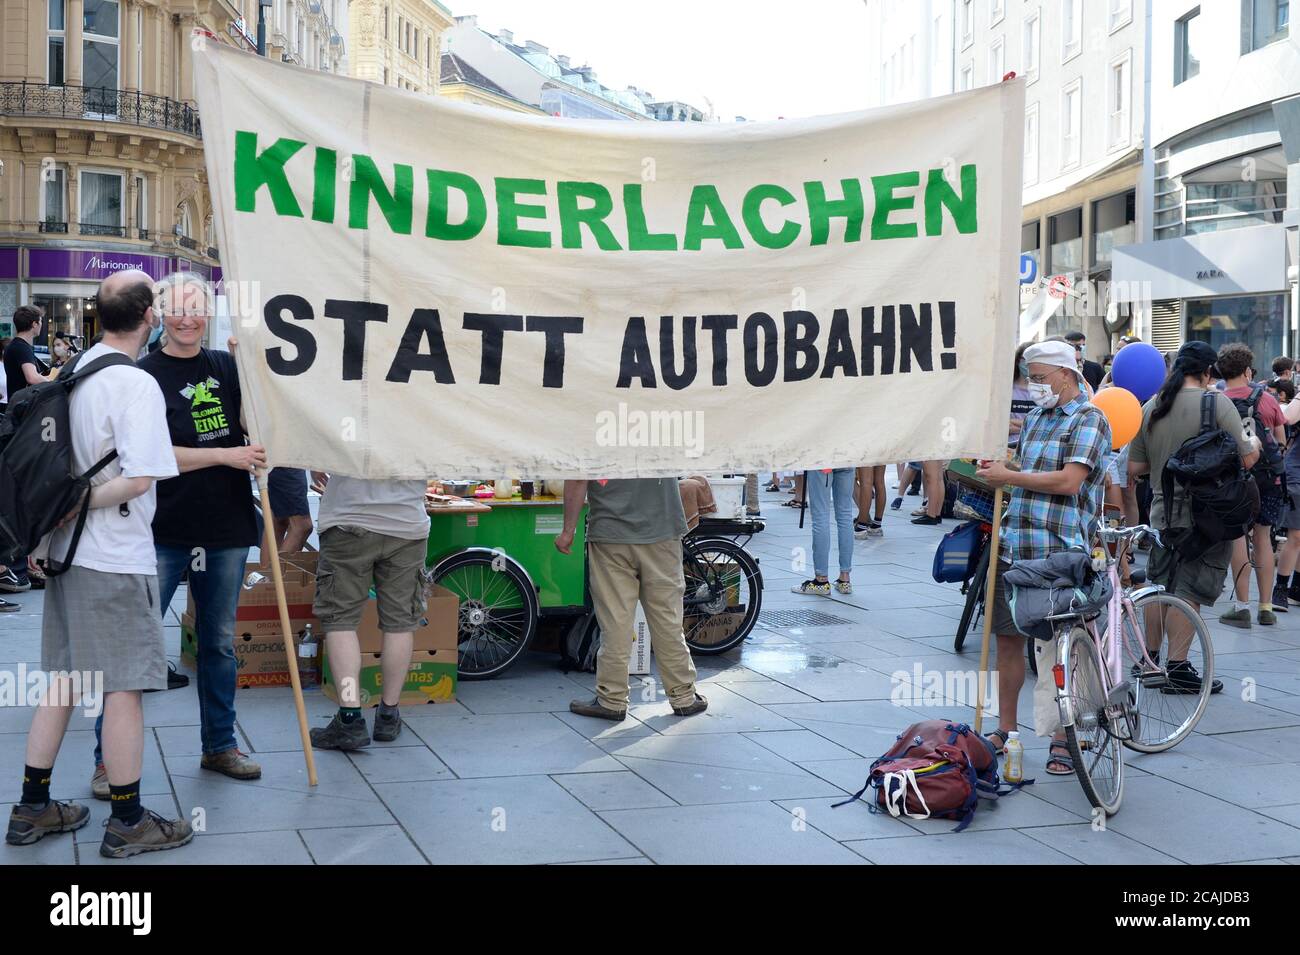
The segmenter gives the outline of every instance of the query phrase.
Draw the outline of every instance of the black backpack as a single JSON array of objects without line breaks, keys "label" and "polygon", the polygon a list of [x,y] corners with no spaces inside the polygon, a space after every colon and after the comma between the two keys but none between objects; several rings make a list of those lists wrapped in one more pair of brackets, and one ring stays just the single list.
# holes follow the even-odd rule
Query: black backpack
[{"label": "black backpack", "polygon": [[1251,473],[1263,488],[1277,483],[1280,476],[1283,472],[1283,458],[1282,451],[1275,439],[1272,429],[1265,425],[1260,416],[1258,405],[1266,386],[1261,382],[1257,382],[1252,385],[1250,394],[1244,398],[1231,399],[1243,421],[1243,426],[1248,436],[1254,435],[1260,439],[1260,455],[1258,461],[1251,469]]},{"label": "black backpack", "polygon": [[[1162,476],[1163,503],[1165,514],[1165,543],[1184,559],[1197,559],[1215,544],[1243,537],[1251,528],[1259,509],[1259,488],[1242,466],[1237,439],[1217,426],[1214,406],[1216,393],[1208,391],[1202,395],[1200,432],[1183,443],[1165,463]],[[1192,527],[1170,529],[1173,509],[1175,480],[1186,490],[1185,504],[1191,511]]]},{"label": "black backpack", "polygon": [[115,449],[81,475],[75,473],[69,412],[71,393],[76,384],[105,367],[135,364],[128,356],[117,352],[97,359],[80,369],[78,358],[65,365],[58,379],[25,387],[10,400],[7,415],[0,419],[0,564],[11,564],[35,550],[42,539],[82,500],[82,504],[67,555],[59,563],[51,559],[46,575],[57,576],[70,566],[88,514],[90,479],[117,456]]},{"label": "black backpack", "polygon": [[588,611],[574,619],[566,631],[562,642],[561,657],[561,668],[565,671],[596,672],[596,661],[601,639],[599,626],[594,611]]}]

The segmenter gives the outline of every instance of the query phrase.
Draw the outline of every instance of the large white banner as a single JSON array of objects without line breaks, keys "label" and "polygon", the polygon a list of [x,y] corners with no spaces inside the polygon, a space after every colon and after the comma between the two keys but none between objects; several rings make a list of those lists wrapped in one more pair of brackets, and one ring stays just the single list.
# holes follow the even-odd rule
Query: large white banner
[{"label": "large white banner", "polygon": [[843,466],[1000,453],[1005,446],[1016,333],[1023,112],[1022,81],[887,109],[809,119],[735,125],[561,120],[470,106],[279,64],[211,42],[195,53],[196,83],[225,280],[239,346],[247,416],[274,463],[370,477],[622,477]]}]

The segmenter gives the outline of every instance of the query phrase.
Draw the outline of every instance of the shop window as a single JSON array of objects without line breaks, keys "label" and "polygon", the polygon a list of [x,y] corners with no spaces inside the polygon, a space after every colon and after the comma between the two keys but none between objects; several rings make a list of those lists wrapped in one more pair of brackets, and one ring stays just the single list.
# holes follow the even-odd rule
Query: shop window
[{"label": "shop window", "polygon": [[1280,223],[1286,206],[1286,181],[1282,179],[1262,179],[1257,181],[1185,182],[1185,210],[1186,234],[1221,231],[1252,225]]},{"label": "shop window", "polygon": [[1286,353],[1286,296],[1282,294],[1187,300],[1184,304],[1187,340],[1207,341],[1216,351],[1223,345],[1232,342],[1243,342],[1251,348],[1258,363],[1264,366],[1273,356]]},{"label": "shop window", "polygon": [[1049,221],[1049,271],[1054,274],[1081,271],[1083,262],[1082,209],[1076,208],[1051,217]]},{"label": "shop window", "polygon": [[1035,264],[1035,271],[1041,272],[1041,231],[1040,222],[1037,220],[1022,224],[1020,250],[1022,254],[1031,256]]},{"label": "shop window", "polygon": [[1113,250],[1116,246],[1131,244],[1136,241],[1135,226],[1135,191],[1131,191],[1094,202],[1092,206],[1092,249],[1090,259],[1091,268],[1109,268],[1112,262]]}]

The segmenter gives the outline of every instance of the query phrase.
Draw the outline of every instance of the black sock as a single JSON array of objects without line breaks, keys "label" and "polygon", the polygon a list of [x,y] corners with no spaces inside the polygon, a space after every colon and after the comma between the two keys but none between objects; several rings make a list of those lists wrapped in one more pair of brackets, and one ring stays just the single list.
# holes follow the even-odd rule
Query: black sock
[{"label": "black sock", "polygon": [[379,714],[388,719],[394,718],[399,715],[399,705],[389,705],[381,700],[379,707]]},{"label": "black sock", "polygon": [[24,766],[24,773],[21,802],[27,805],[37,808],[43,808],[49,801],[50,782],[53,768],[40,768],[29,766]]},{"label": "black sock", "polygon": [[143,817],[144,811],[140,801],[140,781],[138,780],[130,784],[120,786],[110,784],[111,816],[128,826],[135,826]]},{"label": "black sock", "polygon": [[349,724],[361,718],[361,709],[358,707],[343,707],[341,706],[337,712],[342,723]]}]

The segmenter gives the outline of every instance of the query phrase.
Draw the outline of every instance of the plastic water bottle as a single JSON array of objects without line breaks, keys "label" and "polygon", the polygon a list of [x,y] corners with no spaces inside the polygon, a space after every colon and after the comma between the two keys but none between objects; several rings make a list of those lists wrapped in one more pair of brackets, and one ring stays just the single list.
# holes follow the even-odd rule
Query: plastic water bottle
[{"label": "plastic water bottle", "polygon": [[1023,759],[1024,749],[1019,737],[1018,731],[1010,731],[1004,749],[1004,757],[1002,775],[1003,780],[1009,783],[1018,783],[1023,781]]},{"label": "plastic water bottle", "polygon": [[318,685],[320,677],[319,654],[319,642],[309,622],[302,633],[298,651],[298,664],[300,681],[303,686],[313,686]]}]

